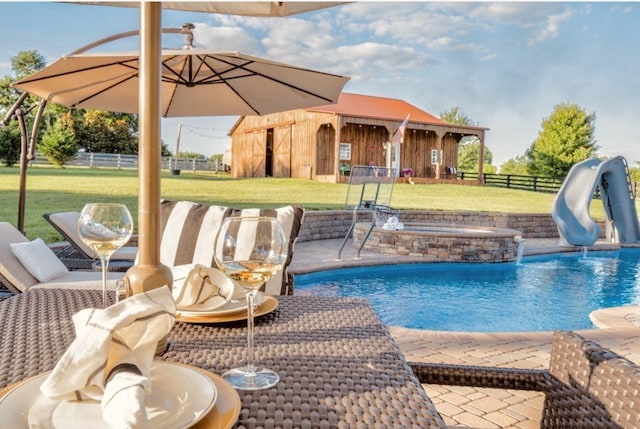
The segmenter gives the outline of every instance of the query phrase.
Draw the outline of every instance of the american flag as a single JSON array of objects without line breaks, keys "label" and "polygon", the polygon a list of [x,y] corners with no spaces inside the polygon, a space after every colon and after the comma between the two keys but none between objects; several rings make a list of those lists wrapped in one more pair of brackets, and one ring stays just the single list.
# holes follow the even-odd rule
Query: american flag
[{"label": "american flag", "polygon": [[392,138],[392,143],[395,144],[399,143],[403,143],[404,136],[406,128],[407,127],[410,115],[408,114],[407,116],[393,135]]}]

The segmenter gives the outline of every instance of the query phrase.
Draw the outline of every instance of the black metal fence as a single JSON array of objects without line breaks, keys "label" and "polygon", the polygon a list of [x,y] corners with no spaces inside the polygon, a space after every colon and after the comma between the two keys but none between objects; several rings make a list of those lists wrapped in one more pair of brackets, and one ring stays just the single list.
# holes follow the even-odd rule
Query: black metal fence
[{"label": "black metal fence", "polygon": [[[557,193],[564,182],[564,178],[555,178],[549,177],[501,174],[496,174],[484,173],[482,176],[484,185],[487,186],[501,187],[526,190],[538,192]],[[461,180],[472,180],[477,181],[479,176],[476,172],[459,172],[457,177]],[[634,199],[637,194],[637,182],[632,182],[632,195]],[[599,189],[596,187],[594,198],[600,198]]]},{"label": "black metal fence", "polygon": [[[533,176],[502,174],[497,174],[483,173],[482,180],[485,186],[492,186],[535,191],[542,192],[554,193],[558,192],[565,178],[560,178]],[[468,172],[460,172],[458,177],[462,180],[478,180],[478,173]]]}]

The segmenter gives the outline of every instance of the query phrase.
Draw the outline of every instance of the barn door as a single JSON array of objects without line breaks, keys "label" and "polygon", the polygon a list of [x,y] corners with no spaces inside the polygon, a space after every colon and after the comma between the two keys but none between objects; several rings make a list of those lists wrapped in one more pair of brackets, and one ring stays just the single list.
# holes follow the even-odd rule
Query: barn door
[{"label": "barn door", "polygon": [[247,147],[244,160],[245,165],[245,177],[265,177],[265,147],[266,133],[264,132],[259,132],[251,133],[247,142]]},{"label": "barn door", "polygon": [[273,177],[291,177],[291,126],[284,126],[282,127],[277,127],[274,131],[273,165],[272,169]]},{"label": "barn door", "polygon": [[273,173],[274,167],[273,169],[274,159],[274,128],[268,128],[266,134],[266,140],[265,163],[265,177],[273,177]]},{"label": "barn door", "polygon": [[335,146],[336,132],[332,125],[324,124],[318,130],[316,144],[316,175],[331,175],[335,174],[336,165],[335,164]]}]

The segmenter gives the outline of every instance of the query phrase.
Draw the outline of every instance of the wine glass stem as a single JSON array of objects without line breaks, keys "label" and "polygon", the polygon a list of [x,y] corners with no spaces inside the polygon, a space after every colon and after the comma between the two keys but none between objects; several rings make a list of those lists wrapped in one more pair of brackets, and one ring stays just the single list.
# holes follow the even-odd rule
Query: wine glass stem
[{"label": "wine glass stem", "polygon": [[254,376],[254,349],[253,345],[254,325],[254,307],[255,298],[258,290],[251,289],[246,292],[247,308],[247,321],[248,325],[247,338],[247,368],[248,376]]},{"label": "wine glass stem", "polygon": [[102,296],[103,308],[107,308],[108,307],[107,298],[107,274],[108,270],[109,258],[101,257],[100,260],[101,260],[102,274]]}]

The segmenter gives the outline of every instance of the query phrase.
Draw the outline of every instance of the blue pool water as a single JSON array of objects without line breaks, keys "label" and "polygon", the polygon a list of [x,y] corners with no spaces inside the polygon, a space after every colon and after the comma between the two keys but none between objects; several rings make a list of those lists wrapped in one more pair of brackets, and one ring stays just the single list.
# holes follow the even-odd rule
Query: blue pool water
[{"label": "blue pool water", "polygon": [[524,258],[521,263],[432,263],[378,266],[333,270],[295,276],[295,294],[367,297],[385,324],[412,328],[451,331],[474,331],[495,332],[593,328],[588,315],[596,309],[640,303],[640,249],[624,249],[618,252],[591,252],[585,255],[581,252],[530,257]]}]

